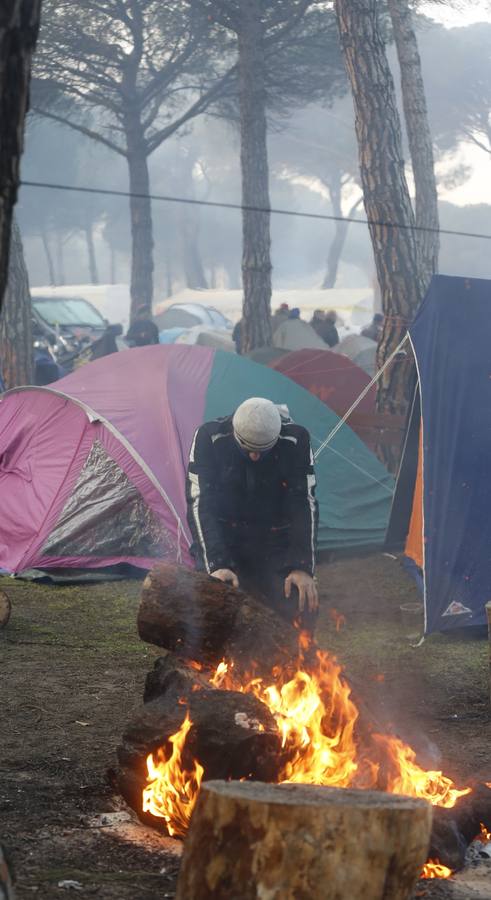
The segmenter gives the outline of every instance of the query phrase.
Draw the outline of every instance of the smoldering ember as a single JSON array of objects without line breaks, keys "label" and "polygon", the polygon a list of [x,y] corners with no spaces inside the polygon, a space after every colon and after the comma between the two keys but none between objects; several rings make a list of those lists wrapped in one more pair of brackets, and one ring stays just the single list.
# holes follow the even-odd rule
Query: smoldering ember
[{"label": "smoldering ember", "polygon": [[491,9],[489,0],[275,0],[3,0],[0,17],[0,900],[54,900],[68,893],[113,900],[491,900],[491,765],[489,754],[491,687],[491,360],[491,180]]}]

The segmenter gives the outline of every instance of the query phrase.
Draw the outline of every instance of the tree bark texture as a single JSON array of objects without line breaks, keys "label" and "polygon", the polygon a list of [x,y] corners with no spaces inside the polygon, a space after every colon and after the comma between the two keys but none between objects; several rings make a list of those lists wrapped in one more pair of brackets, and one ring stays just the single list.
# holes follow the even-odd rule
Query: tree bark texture
[{"label": "tree bark texture", "polygon": [[28,107],[31,61],[38,34],[41,0],[3,0],[0,4],[0,310],[3,301],[8,275],[8,261],[11,233],[13,208],[16,201],[19,181],[19,169],[24,140],[24,121]]},{"label": "tree bark texture", "polygon": [[256,900],[261,897],[270,900],[340,900],[347,897],[368,900],[408,900],[427,857],[432,815],[431,807],[424,801],[366,791],[344,790],[306,785],[276,785],[211,781],[202,785],[185,844],[175,900]]},{"label": "tree bark texture", "polygon": [[[342,47],[353,96],[361,178],[366,211],[385,317],[383,334],[376,359],[380,368],[402,340],[424,294],[425,286],[414,229],[415,221],[404,170],[400,121],[397,109],[394,85],[379,28],[377,13],[378,0],[334,0]],[[395,360],[386,370],[379,383],[378,405],[380,411],[404,415],[410,399],[412,359],[407,355]]]},{"label": "tree bark texture", "polygon": [[403,107],[415,185],[415,210],[417,227],[430,230],[416,231],[416,237],[419,245],[422,270],[426,286],[428,286],[433,274],[438,271],[439,235],[438,195],[434,167],[434,160],[420,56],[412,19],[412,13],[408,0],[388,0],[389,7],[400,70]]},{"label": "tree bark texture", "polygon": [[199,662],[214,668],[225,658],[234,662],[234,671],[238,677],[254,674],[269,675],[277,664],[293,676],[298,667],[298,631],[258,601],[207,575],[170,564],[162,564],[151,570],[144,580],[137,620],[139,635],[144,640],[178,653],[181,657]]},{"label": "tree bark texture", "polygon": [[22,385],[33,383],[33,342],[32,335],[31,302],[27,270],[24,259],[21,235],[15,219],[12,224],[7,287],[0,316],[0,369],[7,389]]},{"label": "tree bark texture", "polygon": [[130,195],[130,214],[132,245],[130,288],[131,301],[130,320],[133,321],[141,312],[151,317],[153,297],[153,229],[148,165],[148,161],[141,123],[132,120],[127,126],[128,157]]},{"label": "tree bark texture", "polygon": [[[240,22],[238,30],[240,122],[241,144],[240,154],[242,185],[242,201],[244,208],[242,212],[243,247],[242,260],[243,295],[243,353],[270,344],[272,339],[271,320],[271,287],[269,170],[267,147],[266,97],[262,13],[262,3],[258,0],[240,0]],[[260,213],[254,209],[267,210]]]}]

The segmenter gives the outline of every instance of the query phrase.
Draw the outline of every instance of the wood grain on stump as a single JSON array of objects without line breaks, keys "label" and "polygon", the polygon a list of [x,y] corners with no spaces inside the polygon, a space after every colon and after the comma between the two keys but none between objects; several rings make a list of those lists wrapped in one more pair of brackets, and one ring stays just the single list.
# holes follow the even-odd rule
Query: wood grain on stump
[{"label": "wood grain on stump", "polygon": [[143,640],[176,652],[181,657],[198,661],[210,666],[216,666],[223,658],[233,659],[235,672],[240,676],[256,670],[262,673],[271,672],[276,665],[293,674],[298,667],[298,631],[263,604],[241,592],[203,573],[195,572],[173,564],[161,564],[149,572],[143,583],[137,621],[139,634]]},{"label": "wood grain on stump", "polygon": [[9,620],[11,612],[11,603],[9,598],[5,592],[0,591],[0,629],[6,626]]},{"label": "wood grain on stump", "polygon": [[365,900],[408,900],[426,860],[432,820],[432,809],[425,801],[367,791],[343,790],[305,785],[271,785],[247,782],[240,783],[215,781],[203,783],[186,840],[175,900],[334,900],[345,900],[349,897]]}]

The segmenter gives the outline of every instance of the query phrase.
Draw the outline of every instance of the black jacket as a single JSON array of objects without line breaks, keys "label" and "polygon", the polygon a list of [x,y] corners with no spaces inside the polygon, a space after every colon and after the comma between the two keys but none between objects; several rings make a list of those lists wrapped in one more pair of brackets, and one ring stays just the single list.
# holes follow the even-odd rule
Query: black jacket
[{"label": "black jacket", "polygon": [[307,429],[289,422],[283,422],[278,443],[263,459],[254,464],[241,451],[234,440],[231,416],[206,423],[196,430],[191,450],[186,486],[189,525],[193,539],[192,553],[199,566],[210,573],[220,568],[233,568],[237,563],[237,554],[246,546],[254,548],[254,556],[268,554],[273,546],[281,548],[282,570],[286,574],[295,569],[314,574],[318,515],[312,452]]}]

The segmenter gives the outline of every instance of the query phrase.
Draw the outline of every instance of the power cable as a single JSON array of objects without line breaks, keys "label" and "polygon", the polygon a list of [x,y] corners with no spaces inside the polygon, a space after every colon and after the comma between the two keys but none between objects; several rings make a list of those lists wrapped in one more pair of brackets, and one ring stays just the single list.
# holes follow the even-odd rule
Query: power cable
[{"label": "power cable", "polygon": [[164,195],[149,194],[104,188],[86,187],[26,180],[21,182],[21,186],[93,194],[139,199],[145,199],[213,208],[245,211],[319,220],[345,222],[414,231],[434,233],[478,239],[491,240],[491,234],[460,231],[455,230],[380,221],[285,209],[286,208],[263,207],[220,201],[214,201]]}]

